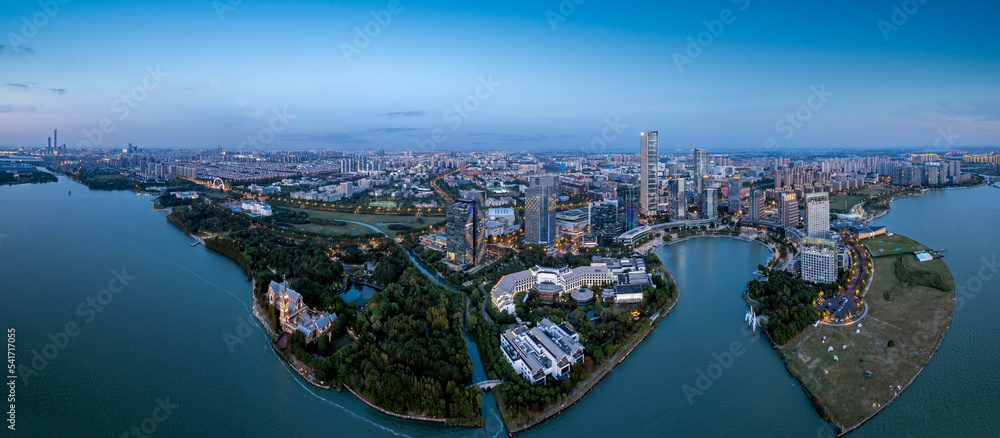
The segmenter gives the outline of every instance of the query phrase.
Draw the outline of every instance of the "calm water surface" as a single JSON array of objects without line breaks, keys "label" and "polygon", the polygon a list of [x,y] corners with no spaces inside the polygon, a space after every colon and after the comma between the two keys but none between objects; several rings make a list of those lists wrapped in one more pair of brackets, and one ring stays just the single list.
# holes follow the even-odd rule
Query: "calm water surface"
[{"label": "calm water surface", "polygon": [[[94,192],[61,177],[59,183],[0,187],[0,330],[15,327],[19,373],[33,365],[36,374],[17,380],[17,428],[22,436],[120,436],[132,427],[154,427],[161,436],[267,436],[282,435],[491,437],[503,433],[491,395],[485,399],[486,429],[457,429],[400,420],[374,412],[348,394],[315,389],[298,378],[270,349],[265,335],[248,314],[250,285],[237,265],[201,246],[190,248],[191,239],[165,221],[163,212],[151,210],[151,198],[127,192]],[[657,252],[680,286],[682,299],[640,347],[577,405],[523,435],[530,436],[643,436],[828,436],[829,431],[765,339],[744,329],[741,293],[755,266],[768,258],[767,250],[757,244],[727,239],[698,239],[665,247]],[[999,278],[977,280],[983,259],[998,255],[1000,189],[984,188],[933,193],[899,201],[880,223],[936,248],[948,248],[947,259],[960,285],[972,284],[941,348],[929,366],[901,398],[851,436],[998,436],[999,382],[997,375]],[[160,423],[150,419],[159,403],[177,405]],[[476,379],[484,377],[476,354]],[[118,293],[100,292],[111,283]],[[69,323],[74,336],[63,336]]]}]

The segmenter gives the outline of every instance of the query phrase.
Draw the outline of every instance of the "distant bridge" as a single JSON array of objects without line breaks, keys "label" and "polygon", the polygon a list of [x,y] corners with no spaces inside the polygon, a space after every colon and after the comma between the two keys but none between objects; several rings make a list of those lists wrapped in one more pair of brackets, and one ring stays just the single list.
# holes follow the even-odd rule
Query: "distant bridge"
[{"label": "distant bridge", "polygon": [[474,386],[477,386],[484,391],[488,390],[501,384],[505,381],[502,380],[489,380],[483,381],[467,386],[466,389],[470,388]]}]

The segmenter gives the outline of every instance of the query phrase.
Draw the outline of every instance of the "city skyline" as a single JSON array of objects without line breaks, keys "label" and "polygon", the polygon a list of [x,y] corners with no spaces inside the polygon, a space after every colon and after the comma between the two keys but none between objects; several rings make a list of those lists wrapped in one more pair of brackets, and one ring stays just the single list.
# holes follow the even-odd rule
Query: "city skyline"
[{"label": "city skyline", "polygon": [[[661,154],[692,149],[912,148],[934,150],[995,145],[1000,128],[1000,104],[994,79],[1000,70],[992,51],[998,41],[990,20],[995,5],[924,3],[909,14],[893,4],[848,3],[832,7],[806,7],[737,1],[690,5],[520,3],[488,6],[457,3],[368,2],[336,7],[313,2],[291,5],[275,3],[192,2],[184,4],[103,2],[83,5],[57,2],[12,2],[0,24],[0,62],[4,67],[0,121],[5,127],[1,147],[42,147],[53,128],[67,147],[125,147],[129,142],[147,148],[300,149],[525,150],[566,150],[601,153],[637,153],[632,134],[644,130],[662,131]],[[649,68],[632,69],[635,58],[642,58]],[[658,20],[633,20],[636,14],[656,16]]]}]

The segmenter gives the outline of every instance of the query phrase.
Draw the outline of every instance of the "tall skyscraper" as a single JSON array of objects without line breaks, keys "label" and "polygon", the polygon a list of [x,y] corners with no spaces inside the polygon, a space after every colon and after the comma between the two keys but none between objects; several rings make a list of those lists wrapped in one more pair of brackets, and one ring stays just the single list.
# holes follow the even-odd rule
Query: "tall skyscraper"
[{"label": "tall skyscraper", "polygon": [[801,276],[803,280],[819,283],[831,283],[837,281],[837,252],[835,243],[831,240],[811,238],[805,238],[802,243],[801,250]]},{"label": "tall skyscraper", "polygon": [[482,192],[470,191],[467,196],[448,206],[446,227],[447,245],[446,257],[450,260],[460,264],[476,265],[482,262],[486,248],[486,233],[484,203],[484,196]]},{"label": "tall skyscraper", "polygon": [[762,219],[765,206],[765,191],[760,189],[752,189],[750,196],[750,208],[749,219],[752,221],[758,221]]},{"label": "tall skyscraper", "polygon": [[707,150],[697,149],[693,149],[694,169],[694,177],[696,186],[695,189],[697,194],[700,196],[706,187],[707,179],[709,175],[709,167],[710,155]]},{"label": "tall skyscraper", "polygon": [[730,214],[735,216],[740,214],[742,206],[742,198],[741,194],[742,190],[742,181],[739,177],[729,178],[727,190],[728,194],[727,198]]},{"label": "tall skyscraper", "polygon": [[527,189],[525,199],[525,244],[550,246],[555,241],[557,229],[555,217],[556,213],[557,194],[551,192],[550,187],[546,185],[541,185]]},{"label": "tall skyscraper", "polygon": [[595,239],[599,246],[606,247],[612,243],[617,233],[618,220],[617,219],[617,207],[614,203],[606,202],[601,203],[592,203],[590,206],[590,233]]},{"label": "tall skyscraper", "polygon": [[644,131],[641,133],[640,146],[641,161],[640,182],[641,186],[640,195],[642,212],[647,216],[652,216],[657,215],[659,182],[657,173],[659,156],[658,149],[658,131]]},{"label": "tall skyscraper", "polygon": [[552,174],[544,174],[542,175],[534,175],[529,177],[529,187],[535,187],[543,185],[550,187],[550,193],[556,194],[558,196],[561,192],[559,176]]},{"label": "tall skyscraper", "polygon": [[669,183],[671,216],[674,221],[686,220],[687,215],[686,178],[676,178]]},{"label": "tall skyscraper", "polygon": [[57,133],[57,129],[54,129],[53,141],[53,145],[57,150],[59,147]]},{"label": "tall skyscraper", "polygon": [[798,202],[794,192],[779,192],[779,204],[780,212],[779,225],[786,228],[791,227],[795,227],[799,222],[800,217],[799,215]]},{"label": "tall skyscraper", "polygon": [[616,189],[618,201],[618,232],[623,233],[638,227],[638,212],[640,207],[639,196],[639,189],[633,186],[620,186]]},{"label": "tall skyscraper", "polygon": [[830,211],[829,196],[827,192],[811,193],[805,195],[805,204],[806,218],[805,223],[807,236],[817,238],[825,238],[830,226]]},{"label": "tall skyscraper", "polygon": [[702,214],[704,219],[712,219],[717,217],[717,194],[715,188],[706,188],[704,192],[702,208]]}]

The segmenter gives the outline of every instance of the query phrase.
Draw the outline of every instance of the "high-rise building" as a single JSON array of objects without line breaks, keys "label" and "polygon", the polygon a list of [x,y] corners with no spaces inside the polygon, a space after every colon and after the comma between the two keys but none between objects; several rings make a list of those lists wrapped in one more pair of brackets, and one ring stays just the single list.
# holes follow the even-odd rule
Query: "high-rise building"
[{"label": "high-rise building", "polygon": [[486,248],[486,230],[483,192],[475,191],[470,191],[465,198],[457,200],[454,204],[448,205],[446,226],[447,244],[447,250],[446,257],[454,263],[476,265],[482,262]]},{"label": "high-rise building", "polygon": [[685,178],[677,178],[669,182],[671,217],[676,221],[685,220],[687,215],[686,181]]},{"label": "high-rise building", "polygon": [[728,193],[727,197],[728,205],[728,211],[734,216],[740,214],[742,206],[742,180],[737,177],[728,179]]},{"label": "high-rise building", "polygon": [[542,175],[534,175],[529,177],[529,187],[535,187],[543,185],[548,186],[550,193],[556,194],[558,196],[561,192],[559,176],[552,174],[544,174]]},{"label": "high-rise building", "polygon": [[658,204],[658,196],[659,184],[657,171],[659,158],[658,147],[658,131],[644,131],[641,133],[640,146],[641,161],[640,180],[641,188],[640,192],[641,206],[643,214],[647,216],[653,216],[657,214]]},{"label": "high-rise building", "polygon": [[639,193],[639,189],[633,186],[619,186],[616,191],[618,202],[618,230],[620,233],[635,229],[638,225],[638,213],[640,206]]},{"label": "high-rise building", "polygon": [[533,245],[542,245],[547,246],[554,243],[557,233],[556,214],[557,194],[552,192],[550,186],[541,185],[527,189],[525,197],[525,243]]},{"label": "high-rise building", "polygon": [[806,218],[805,222],[806,228],[805,230],[808,237],[821,238],[825,238],[830,228],[830,212],[829,195],[825,191],[818,193],[810,193],[805,195],[805,202]]},{"label": "high-rise building", "polygon": [[778,200],[780,212],[779,225],[783,227],[795,227],[799,222],[800,217],[799,215],[798,202],[795,193],[790,191],[784,191],[779,193],[779,200]]},{"label": "high-rise building", "polygon": [[760,189],[755,189],[751,191],[749,204],[750,206],[749,219],[752,221],[758,221],[762,219],[765,207],[765,191]]},{"label": "high-rise building", "polygon": [[606,247],[612,243],[617,233],[617,211],[618,207],[614,203],[606,202],[594,203],[590,205],[590,233],[595,239],[599,246]]},{"label": "high-rise building", "polygon": [[710,173],[710,155],[708,151],[700,149],[693,149],[694,169],[695,189],[697,196],[701,196],[703,191],[706,187],[707,180]]},{"label": "high-rise building", "polygon": [[706,188],[704,192],[702,208],[702,214],[704,219],[713,219],[717,217],[717,196],[715,188]]},{"label": "high-rise building", "polygon": [[826,239],[804,238],[801,248],[801,276],[803,280],[819,283],[832,283],[837,281],[837,252],[835,242]]}]

